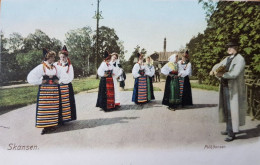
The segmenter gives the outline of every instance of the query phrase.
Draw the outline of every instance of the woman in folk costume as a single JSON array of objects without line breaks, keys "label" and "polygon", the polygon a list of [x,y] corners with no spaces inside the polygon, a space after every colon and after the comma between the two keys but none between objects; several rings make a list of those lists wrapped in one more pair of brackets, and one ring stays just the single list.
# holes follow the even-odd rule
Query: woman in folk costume
[{"label": "woman in folk costume", "polygon": [[191,86],[189,76],[191,76],[192,71],[192,67],[190,62],[189,60],[188,49],[182,56],[182,61],[181,59],[178,63],[179,69],[178,77],[179,75],[180,87],[180,94],[182,106],[189,106],[193,105],[192,97]]},{"label": "woman in folk costume", "polygon": [[149,102],[151,99],[151,92],[149,87],[149,83],[147,83],[149,80],[148,76],[152,75],[147,65],[144,65],[143,60],[143,54],[142,56],[139,52],[137,55],[138,59],[138,63],[135,64],[132,70],[133,77],[135,78],[135,82],[133,92],[132,101],[136,103],[137,104],[143,104]]},{"label": "woman in folk costume", "polygon": [[44,62],[36,67],[29,73],[27,77],[27,81],[31,84],[35,85],[39,85],[39,90],[37,99],[36,118],[36,128],[43,128],[41,135],[45,133],[49,130],[53,130],[55,125],[56,126],[62,122],[62,117],[58,114],[60,114],[60,88],[59,83],[65,83],[65,84],[69,83],[69,78],[67,74],[62,70],[54,65],[53,64],[55,60],[56,53],[53,51],[49,52],[44,48],[43,53],[45,60]]},{"label": "woman in folk costume", "polygon": [[178,73],[178,65],[177,60],[178,62],[178,56],[175,54],[174,54],[170,56],[168,60],[169,62],[162,67],[161,72],[162,73],[167,76],[165,87],[164,96],[162,102],[162,104],[167,105],[170,110],[174,110],[178,107],[181,102],[180,95],[180,91]]},{"label": "woman in folk costume", "polygon": [[155,69],[151,62],[151,61],[150,57],[147,57],[146,62],[146,64],[148,68],[150,73],[148,77],[150,79],[146,79],[148,80],[147,84],[148,83],[149,88],[151,92],[151,100],[154,100],[155,99],[154,95],[153,84],[153,78],[155,73]]},{"label": "woman in folk costume", "polygon": [[114,81],[112,75],[113,77],[113,66],[110,64],[111,58],[112,57],[106,50],[104,56],[104,60],[101,64],[98,69],[98,75],[101,77],[99,87],[98,96],[96,106],[101,108],[106,112],[110,110],[115,109],[115,98]]},{"label": "woman in folk costume", "polygon": [[68,75],[69,79],[69,83],[60,85],[61,98],[62,106],[62,120],[63,122],[67,122],[72,120],[76,120],[76,109],[74,93],[73,87],[71,82],[74,78],[74,72],[73,67],[69,58],[68,57],[68,52],[66,47],[64,44],[64,46],[60,52],[59,51],[59,56],[60,60],[58,62],[54,63],[55,66],[61,68]]},{"label": "woman in folk costume", "polygon": [[119,62],[120,64],[119,60],[118,55],[117,53],[112,53],[111,55],[111,59],[110,64],[113,68],[113,74],[112,74],[114,86],[115,103],[116,108],[119,108],[120,106],[119,95],[119,91],[117,82],[117,78],[122,74],[122,69],[118,66],[120,65]]}]

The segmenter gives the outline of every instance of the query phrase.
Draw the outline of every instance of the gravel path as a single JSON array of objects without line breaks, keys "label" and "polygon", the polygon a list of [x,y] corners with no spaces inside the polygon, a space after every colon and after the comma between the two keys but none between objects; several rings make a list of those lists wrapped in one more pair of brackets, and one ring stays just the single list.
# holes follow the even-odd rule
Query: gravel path
[{"label": "gravel path", "polygon": [[[225,124],[218,124],[218,114],[217,110],[218,98],[218,92],[195,89],[192,89],[194,106],[189,108],[171,111],[161,104],[163,92],[155,92],[156,100],[149,103],[143,106],[137,106],[131,102],[132,91],[128,91],[120,92],[122,108],[116,111],[106,113],[95,107],[97,97],[97,93],[82,92],[76,95],[77,112],[78,120],[67,123],[56,130],[44,135],[40,135],[41,129],[35,128],[35,104],[14,110],[0,116],[0,159],[15,165],[19,160],[23,160],[30,164],[41,158],[41,155],[52,158],[53,162],[59,162],[62,157],[66,161],[65,164],[71,164],[78,160],[83,159],[91,164],[105,164],[104,159],[108,160],[108,164],[169,164],[181,162],[184,164],[203,164],[207,162],[211,162],[211,164],[225,164],[225,158],[233,158],[233,162],[250,164],[248,158],[251,161],[259,159],[255,152],[259,151],[259,140],[260,132],[259,121],[252,121],[247,116],[246,126],[241,127],[242,133],[238,135],[238,139],[230,143],[224,142],[224,136],[220,135],[220,131],[224,130]],[[10,145],[37,145],[37,151],[27,151],[27,153],[15,151],[10,151]],[[22,159],[30,155],[33,159]],[[127,83],[127,86],[132,88],[131,83]],[[237,154],[227,156],[232,152]],[[19,159],[13,159],[15,155]],[[44,165],[44,161],[38,163]],[[63,155],[57,156],[58,152]],[[80,164],[84,164],[87,162],[81,162]],[[73,158],[69,158],[73,154]]]}]

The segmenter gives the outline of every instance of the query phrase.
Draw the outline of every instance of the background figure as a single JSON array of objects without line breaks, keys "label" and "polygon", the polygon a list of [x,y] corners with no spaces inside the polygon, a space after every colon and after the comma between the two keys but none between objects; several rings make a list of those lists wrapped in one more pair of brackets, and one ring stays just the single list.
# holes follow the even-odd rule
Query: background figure
[{"label": "background figure", "polygon": [[155,78],[157,83],[157,79],[159,83],[160,81],[160,68],[157,66],[156,65],[155,72]]},{"label": "background figure", "polygon": [[167,105],[170,110],[174,110],[178,107],[181,102],[180,95],[180,91],[178,73],[178,65],[177,60],[178,62],[178,56],[175,54],[174,54],[169,57],[169,62],[163,66],[163,67],[161,70],[162,73],[167,76],[166,82],[165,85],[164,98],[163,96],[162,104]]},{"label": "background figure", "polygon": [[219,103],[219,122],[226,122],[226,131],[221,132],[222,135],[228,135],[225,141],[229,142],[235,140],[235,133],[239,132],[239,126],[245,125],[245,119],[247,107],[247,103],[245,87],[244,75],[245,61],[242,55],[238,54],[238,48],[239,44],[235,41],[232,41],[227,44],[228,48],[227,53],[230,55],[218,64],[213,67],[211,74],[214,73],[216,77],[220,80]]},{"label": "background figure", "polygon": [[53,65],[55,59],[56,53],[53,51],[48,52],[46,49],[43,49],[43,54],[45,61],[41,64],[36,67],[29,73],[27,77],[27,81],[31,84],[35,85],[39,85],[39,90],[37,99],[36,110],[36,128],[43,128],[41,133],[42,135],[49,131],[49,130],[53,130],[56,125],[62,124],[61,108],[60,89],[59,83],[63,83],[65,84],[69,83],[69,78],[67,74],[60,68]]},{"label": "background figure", "polygon": [[63,123],[64,122],[67,122],[72,120],[76,120],[76,107],[74,93],[73,87],[71,82],[74,78],[74,72],[73,67],[69,58],[68,57],[68,51],[65,45],[64,45],[62,49],[59,53],[59,58],[61,59],[57,62],[53,64],[57,67],[58,67],[64,71],[69,77],[69,83],[60,85],[61,96],[62,106],[62,114],[61,114]]},{"label": "background figure", "polygon": [[180,87],[180,94],[181,98],[182,106],[189,106],[193,105],[192,96],[191,86],[189,77],[191,76],[192,69],[191,64],[189,60],[189,58],[188,49],[182,56],[182,61],[181,59],[178,63],[179,69],[178,77],[179,75]]},{"label": "background figure", "polygon": [[118,64],[118,65],[121,69],[122,70],[122,74],[118,77],[118,81],[120,82],[120,86],[123,91],[124,91],[126,76],[126,75],[121,65],[122,64]]}]

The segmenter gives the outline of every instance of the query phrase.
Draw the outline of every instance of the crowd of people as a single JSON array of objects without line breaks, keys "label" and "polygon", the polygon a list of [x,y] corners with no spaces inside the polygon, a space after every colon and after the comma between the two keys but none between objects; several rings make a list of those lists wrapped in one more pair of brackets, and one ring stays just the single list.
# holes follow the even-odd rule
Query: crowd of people
[{"label": "crowd of people", "polygon": [[[74,73],[72,64],[68,57],[69,53],[65,45],[59,53],[58,53],[60,60],[55,62],[56,52],[43,49],[44,61],[29,73],[27,79],[30,84],[39,85],[39,90],[37,98],[36,119],[36,128],[43,128],[41,135],[51,130],[56,129],[57,126],[76,119],[76,108],[73,87],[71,83],[74,78]],[[141,106],[155,99],[153,84],[155,76],[160,82],[160,72],[166,76],[165,90],[162,100],[162,104],[168,106],[168,109],[174,111],[179,108],[193,105],[192,93],[191,89],[190,78],[192,71],[192,66],[190,60],[188,49],[179,59],[178,55],[174,54],[170,56],[167,63],[160,69],[152,65],[150,57],[147,57],[144,63],[144,54],[137,53],[137,63],[133,65],[132,72],[133,78],[135,79],[134,84],[132,98],[132,102]],[[219,105],[220,121],[227,123],[226,131],[220,133],[229,136],[224,141],[231,141],[235,139],[235,135],[238,131],[238,127],[245,124],[245,112],[246,107],[245,98],[243,73],[245,64],[244,58],[238,52],[238,44],[231,41],[228,45],[228,52],[230,56],[214,66],[210,74],[215,76],[221,81],[220,90],[220,101]],[[124,89],[126,77],[125,73],[120,63],[119,55],[116,53],[110,53],[106,51],[103,57],[103,61],[100,65],[97,72],[100,78],[98,94],[96,105],[106,112],[121,109],[119,86]]]}]

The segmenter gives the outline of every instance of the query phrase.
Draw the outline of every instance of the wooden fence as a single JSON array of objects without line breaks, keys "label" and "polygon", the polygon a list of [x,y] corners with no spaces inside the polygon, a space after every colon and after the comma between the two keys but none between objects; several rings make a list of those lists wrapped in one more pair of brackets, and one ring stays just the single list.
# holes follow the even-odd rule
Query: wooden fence
[{"label": "wooden fence", "polygon": [[245,73],[245,77],[246,89],[248,105],[248,109],[247,113],[251,116],[253,117],[252,120],[256,119],[260,120],[260,76],[258,75],[253,74],[252,70],[250,70],[248,66],[246,66]]}]

